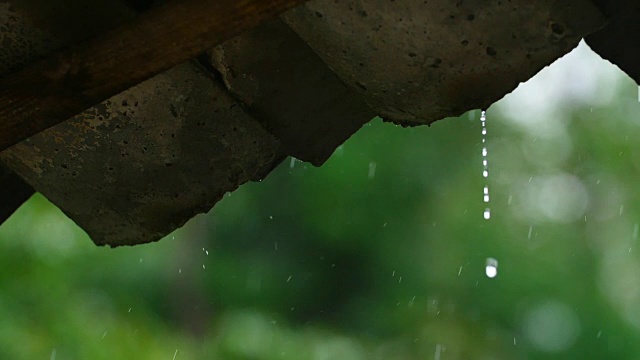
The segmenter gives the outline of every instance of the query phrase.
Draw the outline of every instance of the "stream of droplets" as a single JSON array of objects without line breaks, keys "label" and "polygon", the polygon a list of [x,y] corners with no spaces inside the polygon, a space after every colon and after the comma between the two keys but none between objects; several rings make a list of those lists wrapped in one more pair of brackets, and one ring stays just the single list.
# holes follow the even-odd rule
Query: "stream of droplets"
[{"label": "stream of droplets", "polygon": [[480,117],[482,130],[482,160],[483,168],[482,175],[485,181],[485,184],[483,190],[483,200],[486,206],[483,215],[484,219],[488,220],[491,216],[491,212],[489,206],[490,194],[489,196],[488,178],[489,174],[488,169],[488,165],[486,141],[487,128],[486,127],[486,112],[483,110]]},{"label": "stream of droplets", "polygon": [[[485,220],[489,220],[491,216],[491,211],[489,205],[490,198],[488,182],[489,171],[488,168],[488,156],[486,136],[487,135],[486,120],[486,112],[483,110],[480,117],[481,122],[482,144],[482,163],[483,167],[482,174],[484,180],[483,195],[483,201],[485,205],[485,208],[483,212],[483,216]],[[498,261],[493,258],[486,258],[485,273],[487,277],[492,278],[497,277]]]}]

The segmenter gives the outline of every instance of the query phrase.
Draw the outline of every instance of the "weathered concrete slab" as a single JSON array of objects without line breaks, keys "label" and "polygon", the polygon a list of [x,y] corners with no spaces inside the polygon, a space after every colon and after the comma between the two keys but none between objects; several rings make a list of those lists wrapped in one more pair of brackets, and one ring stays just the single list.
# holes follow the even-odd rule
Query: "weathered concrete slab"
[{"label": "weathered concrete slab", "polygon": [[46,196],[87,232],[96,244],[129,245],[154,241],[174,230],[196,214],[207,211],[226,193],[234,190],[242,183],[265,176],[282,158],[279,142],[253,119],[239,102],[229,96],[224,86],[213,80],[206,71],[190,63],[186,63],[151,79],[77,116],[7,150],[0,155],[1,160]]},{"label": "weathered concrete slab", "polygon": [[320,166],[333,152],[340,145],[377,114],[364,101],[361,95],[344,84],[324,63],[303,40],[281,21],[277,20],[255,28],[211,50],[212,63],[221,74],[230,92],[244,103],[250,106],[253,112],[269,131],[280,139],[288,154]]},{"label": "weathered concrete slab", "polygon": [[369,105],[387,119],[404,124],[426,124],[448,116],[458,115],[472,108],[485,108],[511,91],[521,82],[527,80],[542,68],[575,47],[583,36],[603,26],[605,19],[590,0],[522,0],[486,2],[482,0],[460,1],[440,0],[432,1],[412,0],[398,1],[364,0],[337,1],[331,0],[313,0],[284,14],[283,18],[320,56],[345,82],[362,93]]}]

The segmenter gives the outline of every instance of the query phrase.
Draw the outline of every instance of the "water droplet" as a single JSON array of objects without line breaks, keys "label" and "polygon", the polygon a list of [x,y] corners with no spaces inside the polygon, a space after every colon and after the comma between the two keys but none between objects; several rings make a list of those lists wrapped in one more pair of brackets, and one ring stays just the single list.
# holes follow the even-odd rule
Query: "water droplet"
[{"label": "water droplet", "polygon": [[496,259],[492,258],[487,258],[486,261],[485,273],[487,277],[491,278],[495,278],[497,276],[498,268],[498,262]]},{"label": "water droplet", "polygon": [[290,162],[290,168],[293,169],[295,167],[296,159],[297,158],[291,157]]},{"label": "water droplet", "polygon": [[490,219],[491,215],[490,209],[488,208],[486,208],[483,213],[484,219]]},{"label": "water droplet", "polygon": [[440,344],[436,344],[435,352],[434,356],[434,360],[440,360],[441,356],[442,349],[442,345]]},{"label": "water droplet", "polygon": [[372,179],[375,175],[376,168],[377,164],[374,162],[370,162],[369,165],[368,175],[369,179]]},{"label": "water droplet", "polygon": [[482,175],[485,179],[486,178],[488,177],[488,170],[483,170]]},{"label": "water droplet", "polygon": [[527,238],[530,239],[531,239],[532,234],[533,226],[530,226],[529,229]]},{"label": "water droplet", "polygon": [[484,195],[483,199],[485,203],[488,203],[489,201],[489,195]]},{"label": "water droplet", "polygon": [[287,279],[286,281],[287,283],[290,282],[291,278],[292,280],[292,275],[290,275]]},{"label": "water droplet", "polygon": [[485,147],[483,147],[482,152],[482,156],[485,157],[487,156],[487,148]]}]

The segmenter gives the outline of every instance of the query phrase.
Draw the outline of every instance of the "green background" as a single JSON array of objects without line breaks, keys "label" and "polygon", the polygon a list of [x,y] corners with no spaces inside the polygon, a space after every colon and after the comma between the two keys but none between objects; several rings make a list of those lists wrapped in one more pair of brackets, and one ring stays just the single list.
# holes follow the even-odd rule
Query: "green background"
[{"label": "green background", "polygon": [[[321,169],[289,158],[263,182],[247,184],[226,197],[208,214],[197,217],[158,243],[113,249],[95,247],[85,234],[41,195],[35,195],[0,228],[0,359],[407,359],[637,359],[640,350],[640,246],[637,239],[640,216],[640,110],[636,84],[610,65],[583,48],[564,58],[487,111],[489,180],[483,178],[479,110],[438,122],[431,127],[403,128],[374,119],[343,145]],[[484,275],[488,257],[498,260],[498,276],[492,279]],[[491,219],[483,220],[485,183],[490,187]]]}]

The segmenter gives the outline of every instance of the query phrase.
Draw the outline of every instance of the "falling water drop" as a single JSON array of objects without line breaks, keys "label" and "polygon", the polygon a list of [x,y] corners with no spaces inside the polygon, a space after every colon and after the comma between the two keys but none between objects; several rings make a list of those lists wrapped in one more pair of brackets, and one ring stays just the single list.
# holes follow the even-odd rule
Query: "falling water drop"
[{"label": "falling water drop", "polygon": [[484,211],[483,215],[486,220],[490,219],[491,215],[490,209],[488,208],[487,207]]},{"label": "falling water drop", "polygon": [[441,356],[442,349],[442,345],[440,344],[436,344],[435,352],[434,356],[434,360],[440,360]]},{"label": "falling water drop", "polygon": [[497,276],[498,268],[498,262],[496,259],[492,258],[487,258],[486,261],[485,272],[486,276],[490,278],[494,278]]},{"label": "falling water drop", "polygon": [[369,179],[372,179],[375,175],[376,167],[378,165],[374,162],[372,161],[369,163],[369,167],[368,174]]}]

